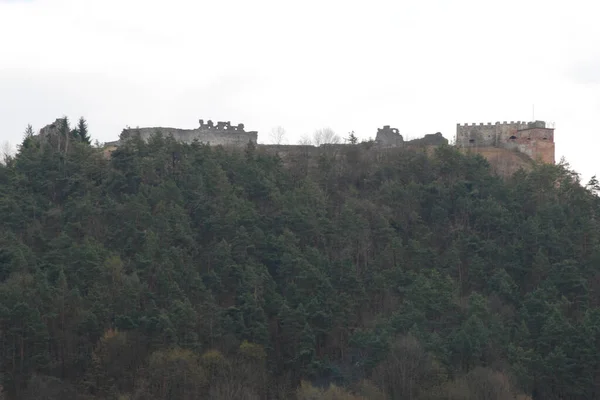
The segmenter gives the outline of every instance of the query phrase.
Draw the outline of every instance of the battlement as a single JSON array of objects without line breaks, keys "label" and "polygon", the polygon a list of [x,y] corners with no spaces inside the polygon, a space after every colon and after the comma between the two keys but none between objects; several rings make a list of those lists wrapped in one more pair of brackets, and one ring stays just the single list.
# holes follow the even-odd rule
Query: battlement
[{"label": "battlement", "polygon": [[456,146],[462,148],[484,148],[493,147],[511,149],[515,149],[530,156],[532,159],[540,158],[547,162],[554,162],[554,128],[547,127],[545,121],[507,121],[491,123],[473,123],[457,124],[456,139]]},{"label": "battlement", "polygon": [[482,123],[484,122],[476,123],[466,123],[462,124],[457,122],[457,127],[464,127],[487,126],[499,126],[497,125],[505,126],[503,125],[509,126],[518,125],[520,126],[525,125],[531,127],[542,128],[546,128],[546,125],[544,121],[534,121],[530,122],[524,121],[509,121],[511,122],[506,121],[500,122],[499,121],[492,123],[493,122]]},{"label": "battlement", "polygon": [[481,123],[483,122],[477,123],[466,123],[462,124],[457,122],[457,127],[464,127],[487,126],[512,126],[516,125],[521,126],[525,126],[529,128],[540,128],[553,129],[546,126],[546,121],[535,120],[537,121],[529,121],[531,122],[523,121],[507,121],[499,122],[499,121],[492,123],[493,122]]}]

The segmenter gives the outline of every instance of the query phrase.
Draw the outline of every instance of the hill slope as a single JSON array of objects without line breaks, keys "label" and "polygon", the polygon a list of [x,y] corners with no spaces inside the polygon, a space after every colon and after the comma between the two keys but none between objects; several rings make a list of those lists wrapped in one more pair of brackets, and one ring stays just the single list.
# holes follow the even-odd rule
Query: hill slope
[{"label": "hill slope", "polygon": [[481,148],[460,148],[460,151],[467,154],[478,154],[484,157],[488,162],[492,168],[493,171],[500,176],[506,178],[510,177],[515,173],[521,169],[526,171],[530,171],[535,161],[527,155],[518,151],[497,147],[483,147]]},{"label": "hill slope", "polygon": [[[520,172],[505,181],[494,176],[484,158],[464,154],[444,145],[430,154],[407,150],[375,154],[358,146],[349,146],[342,156],[321,155],[314,170],[299,160],[284,166],[279,158],[254,151],[237,152],[155,138],[148,144],[135,141],[117,149],[108,161],[90,146],[75,142],[63,153],[26,140],[18,156],[0,169],[0,373],[7,398],[58,398],[111,399],[127,395],[129,399],[321,398],[337,398],[509,399],[520,393],[543,399],[587,399],[596,397],[600,378],[600,242],[597,197],[580,185],[566,166],[534,165],[529,173]],[[345,388],[316,389],[334,383]]]}]

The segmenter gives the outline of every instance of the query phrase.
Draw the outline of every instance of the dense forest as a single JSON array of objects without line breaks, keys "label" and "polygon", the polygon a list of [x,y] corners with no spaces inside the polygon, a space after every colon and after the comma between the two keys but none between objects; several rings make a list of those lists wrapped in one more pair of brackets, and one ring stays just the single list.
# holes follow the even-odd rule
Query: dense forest
[{"label": "dense forest", "polygon": [[283,160],[252,145],[240,150],[181,143],[157,135],[149,143],[133,140],[106,157],[80,129],[60,133],[71,137],[70,145],[59,147],[28,134],[14,157],[8,157],[0,168],[0,378],[3,399],[175,399],[296,399],[300,400],[387,399],[600,399],[600,204],[596,179],[583,185],[567,164],[539,165],[503,180],[495,176],[483,157],[461,154],[449,145],[430,152],[415,150],[378,151],[367,143],[350,144],[307,160]]}]

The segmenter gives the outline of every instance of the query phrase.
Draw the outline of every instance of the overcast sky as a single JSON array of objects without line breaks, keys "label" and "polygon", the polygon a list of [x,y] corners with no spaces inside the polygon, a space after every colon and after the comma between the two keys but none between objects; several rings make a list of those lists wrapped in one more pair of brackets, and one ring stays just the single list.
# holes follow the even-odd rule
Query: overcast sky
[{"label": "overcast sky", "polygon": [[74,121],[81,115],[88,120],[91,136],[101,142],[115,140],[124,126],[165,126],[196,129],[199,118],[244,123],[249,130],[259,130],[259,142],[268,141],[268,132],[279,124],[287,130],[288,141],[295,144],[302,135],[328,125],[343,137],[353,129],[360,138],[374,137],[378,126],[391,125],[409,139],[440,131],[449,139],[455,136],[456,123],[531,120],[535,104],[535,118],[555,123],[557,161],[562,155],[586,179],[600,171],[598,164],[600,93],[600,3],[596,0],[420,0],[402,1],[303,0],[294,2],[283,0],[196,1],[188,0],[0,0],[0,141],[19,143],[28,122],[37,130],[64,114]]}]

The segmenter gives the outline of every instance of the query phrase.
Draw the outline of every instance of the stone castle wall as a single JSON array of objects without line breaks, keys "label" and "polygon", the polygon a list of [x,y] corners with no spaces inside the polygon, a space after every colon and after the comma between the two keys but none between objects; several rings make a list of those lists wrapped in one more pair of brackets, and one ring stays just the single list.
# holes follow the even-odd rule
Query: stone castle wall
[{"label": "stone castle wall", "polygon": [[498,175],[502,177],[509,177],[520,169],[529,170],[532,166],[533,162],[531,158],[522,152],[499,147],[464,147],[458,149],[464,153],[475,153],[480,155],[486,159],[490,165],[492,170]]},{"label": "stone castle wall", "polygon": [[[219,122],[214,126],[211,120],[206,123],[200,119],[200,127],[196,129],[184,129],[159,127],[151,128],[143,128],[125,129],[121,134],[119,142],[125,141],[139,135],[142,140],[147,141],[154,135],[159,133],[166,137],[171,135],[176,141],[187,143],[191,143],[195,140],[209,145],[244,146],[251,142],[256,144],[258,133],[254,131],[245,132],[243,123],[233,127],[229,122]],[[113,142],[108,145],[118,144]]]},{"label": "stone castle wall", "polygon": [[456,141],[457,148],[477,148],[496,147],[518,151],[526,155],[535,160],[539,160],[548,163],[555,163],[554,128],[547,128],[544,121],[525,122],[517,121],[506,122],[503,123],[497,122],[494,124],[489,123],[485,124],[457,124]]},{"label": "stone castle wall", "polygon": [[[554,129],[546,127],[543,121],[528,122],[512,121],[503,123],[471,124],[457,124],[456,145],[461,151],[470,151],[478,153],[485,157],[502,176],[530,164],[533,159],[548,163],[555,163]],[[319,154],[341,154],[352,147],[347,144],[327,144],[319,146],[285,145],[257,145],[257,131],[245,132],[243,123],[233,127],[229,122],[218,122],[215,126],[210,120],[206,123],[200,119],[200,127],[196,129],[158,128],[140,128],[123,130],[119,141],[105,144],[105,154],[107,158],[113,150],[126,141],[138,135],[142,140],[147,141],[158,132],[164,136],[172,136],[175,140],[186,143],[191,143],[196,140],[209,145],[220,145],[236,148],[243,148],[249,143],[254,143],[260,151],[277,155],[291,163],[296,159],[316,159]],[[421,138],[408,141],[404,140],[398,129],[386,125],[379,129],[374,143],[366,144],[367,148],[374,146],[378,153],[396,150],[423,148],[428,152],[441,145],[448,144],[448,140],[440,133],[428,134]]]},{"label": "stone castle wall", "polygon": [[397,128],[391,128],[388,124],[382,128],[379,128],[376,137],[375,142],[378,146],[385,147],[421,146],[438,145],[448,144],[448,140],[444,138],[440,132],[433,134],[427,134],[422,138],[405,141]]},{"label": "stone castle wall", "polygon": [[[211,145],[219,145],[239,147],[244,147],[250,142],[257,144],[258,133],[254,131],[246,132],[243,123],[233,127],[229,122],[219,122],[215,126],[210,120],[206,123],[200,119],[200,127],[196,129],[185,129],[162,127],[124,129],[118,141],[105,143],[106,148],[116,148],[121,144],[128,140],[138,136],[144,141],[148,141],[153,135],[160,134],[164,137],[171,136],[177,141],[191,144],[194,140]],[[397,129],[386,125],[378,130],[375,145],[384,148],[440,145],[449,143],[441,133],[427,134],[422,138],[405,141]],[[262,146],[267,146],[272,149],[279,148],[279,151],[287,152],[291,149],[314,148],[313,146],[289,145],[285,146],[257,145]],[[323,146],[336,146],[329,144],[324,144]]]}]

